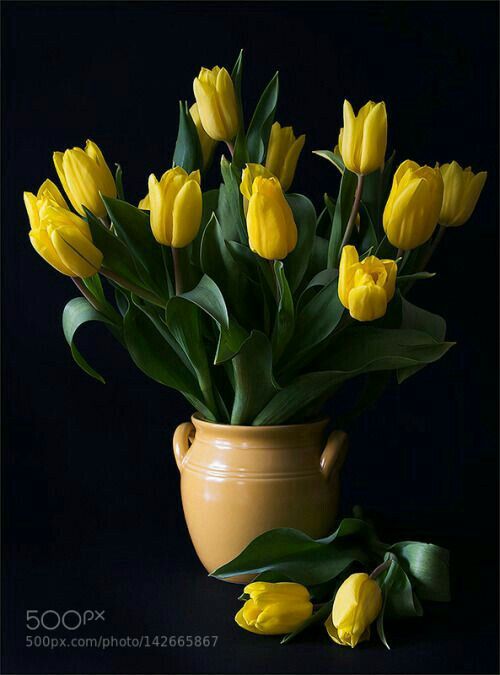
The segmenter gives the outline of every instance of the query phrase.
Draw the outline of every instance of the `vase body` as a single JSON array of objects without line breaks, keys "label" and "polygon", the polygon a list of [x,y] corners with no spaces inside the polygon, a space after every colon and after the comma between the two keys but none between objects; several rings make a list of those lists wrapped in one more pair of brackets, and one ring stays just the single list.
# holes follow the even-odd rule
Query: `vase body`
[{"label": "vase body", "polygon": [[337,515],[339,496],[339,472],[347,446],[347,438],[343,432],[332,432],[326,442],[324,436],[327,420],[309,424],[259,427],[215,424],[203,421],[195,415],[190,423],[181,424],[174,434],[174,453],[181,476],[181,492],[184,514],[193,544],[202,563],[209,572],[234,558],[258,535],[272,528],[283,527],[297,528],[314,538],[322,537],[331,531]]}]

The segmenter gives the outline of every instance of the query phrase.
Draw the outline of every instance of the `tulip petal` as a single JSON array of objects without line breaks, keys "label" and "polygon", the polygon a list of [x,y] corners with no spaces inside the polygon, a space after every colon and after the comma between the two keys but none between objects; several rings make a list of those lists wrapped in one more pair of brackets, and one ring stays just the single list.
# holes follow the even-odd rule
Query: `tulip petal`
[{"label": "tulip petal", "polygon": [[29,192],[24,192],[23,197],[25,206],[28,216],[30,224],[32,230],[38,229],[40,221],[39,220],[39,213],[37,205],[37,197],[33,193]]},{"label": "tulip petal", "polygon": [[178,193],[175,199],[173,207],[173,219],[172,246],[178,248],[183,248],[192,242],[197,234],[201,223],[202,211],[202,195],[199,183],[194,180],[188,180]]},{"label": "tulip petal", "polygon": [[387,308],[387,295],[384,289],[374,284],[370,285],[362,285],[354,288],[350,291],[348,300],[350,316],[359,321],[367,322],[375,320],[385,315]]},{"label": "tulip petal", "polygon": [[61,273],[68,276],[74,276],[73,272],[61,261],[46,230],[37,229],[29,232],[30,241],[33,247],[40,256],[55,269]]},{"label": "tulip petal", "polygon": [[102,263],[103,256],[100,250],[95,247],[93,243],[80,233],[76,228],[70,227],[60,227],[52,230],[48,230],[51,241],[57,254],[65,266],[71,270],[74,276],[85,278],[93,275],[99,271]]}]

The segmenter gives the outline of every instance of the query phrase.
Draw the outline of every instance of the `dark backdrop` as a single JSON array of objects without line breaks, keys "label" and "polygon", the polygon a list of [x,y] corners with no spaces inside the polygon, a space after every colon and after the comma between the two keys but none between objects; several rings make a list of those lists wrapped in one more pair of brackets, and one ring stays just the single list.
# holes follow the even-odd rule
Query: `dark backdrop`
[{"label": "dark backdrop", "polygon": [[[3,7],[3,537],[3,671],[20,673],[279,672],[496,672],[497,398],[497,119],[498,5],[490,2],[360,3],[56,3],[4,2]],[[188,419],[190,408],[178,395],[146,379],[101,328],[86,327],[78,337],[79,348],[108,380],[105,387],[89,378],[74,365],[61,330],[61,308],[76,293],[72,285],[35,255],[28,241],[28,223],[22,202],[22,190],[35,190],[48,175],[56,181],[51,152],[95,139],[110,162],[122,162],[128,199],[133,202],[145,193],[148,173],[169,167],[176,135],[179,98],[192,100],[192,81],[201,65],[232,65],[241,46],[245,49],[244,97],[251,106],[276,68],[280,70],[281,88],[277,119],[308,135],[294,188],[311,196],[319,208],[323,191],[335,192],[338,178],[334,169],[309,151],[335,145],[344,96],[358,106],[370,99],[386,101],[389,117],[389,147],[421,163],[453,160],[490,174],[472,222],[447,234],[432,266],[440,276],[415,288],[415,301],[447,317],[450,337],[458,343],[445,358],[392,391],[351,429],[351,453],[343,475],[344,514],[357,502],[373,513],[382,538],[424,538],[452,548],[453,603],[427,608],[426,617],[391,627],[394,649],[389,654],[375,641],[353,652],[330,646],[326,637],[309,635],[285,648],[234,628],[237,588],[206,578],[189,543],[180,505],[177,472],[171,452],[171,435],[177,424]],[[218,634],[220,639],[214,648],[56,649],[25,647],[26,610],[105,609],[107,623],[74,632],[78,637],[102,633],[116,636]]]}]

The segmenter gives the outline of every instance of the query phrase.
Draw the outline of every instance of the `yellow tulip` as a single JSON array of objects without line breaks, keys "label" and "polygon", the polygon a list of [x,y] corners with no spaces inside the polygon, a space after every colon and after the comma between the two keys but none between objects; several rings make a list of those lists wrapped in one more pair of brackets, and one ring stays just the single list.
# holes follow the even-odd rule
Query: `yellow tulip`
[{"label": "yellow tulip", "polygon": [[439,220],[439,224],[448,227],[461,226],[469,219],[473,212],[485,183],[488,173],[484,171],[474,174],[470,167],[463,169],[455,160],[449,164],[444,164],[439,167],[444,183],[444,193]]},{"label": "yellow tulip", "polygon": [[283,191],[287,191],[292,183],[295,172],[298,159],[305,142],[305,135],[296,138],[292,127],[281,127],[279,123],[275,122],[271,128],[266,158],[266,168],[274,175],[278,178],[281,184]]},{"label": "yellow tulip", "polygon": [[249,202],[247,216],[247,226],[250,249],[263,258],[271,260],[284,258],[295,248],[297,241],[297,229],[291,209],[286,201],[279,180],[274,177],[268,178],[257,176],[254,180],[252,186],[252,192]]},{"label": "yellow tulip", "polygon": [[443,199],[443,180],[439,169],[426,166],[421,166],[410,160],[405,160],[395,172],[391,189],[383,214],[383,226],[390,243],[399,249],[406,250],[414,249],[427,241],[432,235],[437,224]]},{"label": "yellow tulip", "polygon": [[255,582],[246,586],[243,591],[251,597],[236,614],[235,620],[238,625],[248,631],[262,635],[272,635],[285,634],[293,631],[312,615],[313,608],[307,588],[299,584],[287,582],[279,583]]},{"label": "yellow tulip", "polygon": [[361,108],[356,116],[349,101],[345,100],[343,109],[344,127],[339,131],[338,148],[347,169],[361,175],[367,175],[381,168],[384,164],[387,142],[387,114],[384,102],[375,103],[370,101]]},{"label": "yellow tulip", "polygon": [[232,79],[226,69],[216,66],[212,69],[202,68],[198,76],[194,81],[193,89],[202,125],[208,136],[217,141],[231,141],[237,134],[239,122],[236,96]]},{"label": "yellow tulip", "polygon": [[62,185],[72,205],[77,212],[84,216],[83,205],[99,217],[106,216],[106,210],[99,193],[105,196],[115,198],[117,193],[114,179],[108,166],[99,148],[94,142],[87,140],[85,150],[76,147],[62,152],[55,152],[53,156],[55,166]]},{"label": "yellow tulip", "polygon": [[351,316],[358,321],[370,321],[380,318],[386,314],[387,305],[394,296],[397,272],[397,265],[395,261],[386,259],[379,259],[374,256],[369,256],[360,262],[355,246],[348,245],[343,248],[339,267],[338,294],[342,305],[349,310]]},{"label": "yellow tulip", "polygon": [[200,173],[198,169],[190,174],[180,167],[176,167],[165,172],[159,182],[152,173],[148,179],[151,227],[154,237],[159,243],[176,248],[182,248],[191,243],[197,234],[201,223],[202,211],[202,195],[200,185]]},{"label": "yellow tulip", "polygon": [[201,122],[197,103],[194,103],[189,110],[191,117],[196,127],[202,152],[203,166],[206,167],[210,162],[217,143],[206,132]]},{"label": "yellow tulip", "polygon": [[39,190],[37,196],[28,192],[24,192],[24,200],[31,226],[29,234],[30,240],[37,253],[59,272],[68,276],[85,278],[93,275],[99,271],[102,263],[103,255],[94,245],[88,225],[82,218],[69,211],[63,197],[55,185],[50,181],[45,181]]},{"label": "yellow tulip", "polygon": [[340,645],[354,647],[360,642],[370,639],[370,625],[377,617],[382,607],[382,595],[381,590],[377,582],[364,573],[356,573],[347,578],[339,588],[335,597],[332,612],[325,624],[328,633],[334,642]]}]

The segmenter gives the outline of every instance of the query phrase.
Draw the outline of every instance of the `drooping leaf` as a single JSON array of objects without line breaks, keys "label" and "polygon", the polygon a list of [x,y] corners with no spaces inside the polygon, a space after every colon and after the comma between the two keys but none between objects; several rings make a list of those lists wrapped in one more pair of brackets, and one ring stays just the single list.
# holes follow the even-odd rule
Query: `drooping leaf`
[{"label": "drooping leaf", "polygon": [[352,518],[345,518],[330,536],[315,540],[299,530],[288,528],[277,528],[264,533],[253,540],[236,558],[212,572],[211,576],[226,578],[241,574],[250,574],[274,571],[284,575],[293,581],[309,586],[323,583],[335,577],[355,560],[367,564],[372,558],[370,542],[374,541],[375,535],[373,529],[363,521]]},{"label": "drooping leaf", "polygon": [[82,325],[88,322],[94,321],[102,323],[112,328],[119,328],[110,319],[94,309],[85,298],[79,297],[71,300],[67,303],[63,311],[62,320],[63,331],[73,357],[75,361],[87,374],[103,383],[105,382],[101,375],[91,367],[78,350],[74,342],[74,338],[77,331]]},{"label": "drooping leaf", "polygon": [[279,86],[279,77],[277,72],[271,80],[265,89],[257,105],[248,129],[247,138],[249,161],[256,163],[262,163],[267,145],[271,128],[273,122],[278,98]]},{"label": "drooping leaf", "polygon": [[344,163],[340,154],[335,153],[329,150],[317,150],[312,153],[325,159],[335,166],[340,172],[342,174],[344,173],[345,167]]},{"label": "drooping leaf", "polygon": [[415,591],[420,599],[441,602],[446,602],[450,600],[449,565],[449,552],[445,549],[434,544],[411,541],[403,541],[393,545],[389,550],[397,556],[399,563],[403,568],[410,580]]}]

